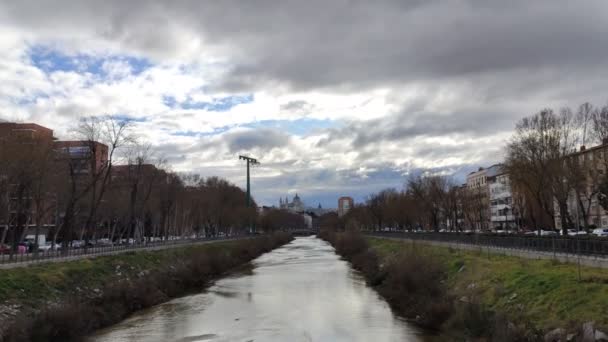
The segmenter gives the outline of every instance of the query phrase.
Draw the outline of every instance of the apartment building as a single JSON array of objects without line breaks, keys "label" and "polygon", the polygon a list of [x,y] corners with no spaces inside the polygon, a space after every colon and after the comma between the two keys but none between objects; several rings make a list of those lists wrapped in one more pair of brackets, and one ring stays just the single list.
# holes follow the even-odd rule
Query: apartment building
[{"label": "apartment building", "polygon": [[495,175],[488,178],[490,202],[490,216],[491,228],[497,229],[508,230],[517,229],[517,211],[513,202],[513,196],[509,176],[503,169],[499,167]]},{"label": "apartment building", "polygon": [[[463,208],[466,224],[472,228],[478,230],[485,230],[495,228],[495,224],[500,218],[500,214],[505,212],[507,206],[505,203],[507,195],[511,192],[506,190],[506,186],[499,182],[505,182],[505,179],[501,164],[496,164],[486,168],[481,167],[476,171],[472,172],[467,176],[466,183],[466,203],[465,208]],[[498,175],[502,175],[499,181]]]},{"label": "apartment building", "polygon": [[100,172],[106,165],[108,161],[108,146],[102,143],[94,141],[78,140],[74,141],[56,141],[54,145],[55,149],[58,153],[58,158],[69,158],[77,174],[92,174],[93,169],[95,173]]},{"label": "apartment building", "polygon": [[0,122],[0,139],[4,141],[11,140],[18,141],[21,143],[31,142],[35,140],[50,141],[54,140],[53,134],[53,130],[33,123]]},{"label": "apartment building", "polygon": [[[574,158],[580,168],[580,177],[582,177],[582,182],[577,191],[573,190],[570,192],[568,200],[568,211],[572,221],[576,227],[585,227],[585,223],[589,226],[601,228],[608,228],[608,212],[603,208],[598,199],[599,193],[599,186],[606,175],[608,168],[608,141],[604,141],[602,144],[589,148],[582,146],[579,151],[570,155],[569,158]],[[554,203],[555,211],[554,220],[556,229],[562,229],[562,221],[557,203]]]},{"label": "apartment building", "polygon": [[0,122],[0,154],[2,164],[0,168],[0,223],[3,227],[0,231],[0,241],[6,241],[10,229],[20,227],[21,239],[34,232],[34,227],[40,224],[40,233],[45,234],[49,226],[54,226],[55,220],[56,197],[48,193],[42,193],[42,197],[35,197],[31,189],[38,189],[39,183],[32,183],[32,177],[40,177],[41,173],[38,169],[49,165],[48,163],[54,140],[53,130],[33,123]]},{"label": "apartment building", "polygon": [[341,217],[345,215],[348,211],[354,207],[354,201],[352,197],[344,196],[339,198],[338,203],[338,215]]}]

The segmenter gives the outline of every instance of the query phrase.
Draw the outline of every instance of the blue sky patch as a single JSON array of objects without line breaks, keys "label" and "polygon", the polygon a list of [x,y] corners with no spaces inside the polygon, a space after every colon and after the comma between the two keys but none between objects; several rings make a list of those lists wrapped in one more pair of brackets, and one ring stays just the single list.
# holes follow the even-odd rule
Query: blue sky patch
[{"label": "blue sky patch", "polygon": [[334,120],[322,119],[324,120],[318,119],[302,118],[304,119],[290,120],[263,120],[253,123],[244,125],[245,127],[254,128],[273,128],[283,132],[286,132],[293,135],[304,136],[308,135],[318,130],[321,130],[329,128],[335,128],[340,124]]},{"label": "blue sky patch", "polygon": [[199,137],[206,136],[211,136],[223,133],[235,126],[221,126],[223,127],[216,128],[211,131],[178,131],[170,133],[170,135],[175,136]]},{"label": "blue sky patch", "polygon": [[189,99],[180,103],[172,96],[163,96],[163,103],[170,108],[175,109],[183,109],[187,110],[194,109],[198,109],[216,112],[225,112],[240,104],[250,103],[254,101],[254,94],[248,94],[244,95],[235,95],[231,96],[214,98],[211,102],[196,102]]},{"label": "blue sky patch", "polygon": [[104,78],[108,75],[103,68],[104,63],[109,62],[125,62],[131,67],[131,75],[137,75],[153,65],[148,59],[126,55],[113,55],[100,57],[81,53],[70,55],[41,45],[37,45],[29,48],[29,54],[32,64],[46,73],[50,73],[60,71],[69,72],[71,71],[79,73],[90,73],[99,77]]},{"label": "blue sky patch", "polygon": [[116,119],[116,120],[126,122],[135,122],[139,123],[148,121],[148,118],[144,116],[142,117],[136,117],[125,114],[116,114],[112,116]]}]

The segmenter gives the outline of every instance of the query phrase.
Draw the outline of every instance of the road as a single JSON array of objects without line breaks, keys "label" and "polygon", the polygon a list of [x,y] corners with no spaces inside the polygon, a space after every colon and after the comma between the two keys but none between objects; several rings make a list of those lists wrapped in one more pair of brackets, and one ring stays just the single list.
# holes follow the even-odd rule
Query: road
[{"label": "road", "polygon": [[117,246],[90,248],[87,249],[87,254],[84,249],[76,249],[70,250],[68,255],[64,255],[58,251],[43,253],[39,254],[39,258],[37,258],[31,253],[19,255],[14,255],[15,260],[10,261],[8,255],[0,255],[0,269],[7,269],[27,266],[36,264],[54,262],[62,262],[87,258],[93,258],[106,255],[113,255],[136,251],[149,251],[180,247],[181,246],[205,244],[225,241],[239,239],[248,239],[252,236],[243,236],[241,237],[221,238],[205,239],[175,240],[163,243],[156,243],[152,245]]}]

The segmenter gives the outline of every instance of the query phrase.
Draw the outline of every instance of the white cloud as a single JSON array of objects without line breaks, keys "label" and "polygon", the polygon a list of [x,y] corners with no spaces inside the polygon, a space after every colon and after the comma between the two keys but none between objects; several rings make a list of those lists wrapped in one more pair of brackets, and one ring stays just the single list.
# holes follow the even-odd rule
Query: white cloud
[{"label": "white cloud", "polygon": [[[500,160],[503,145],[518,118],[547,106],[575,105],[586,100],[604,104],[608,73],[605,57],[608,28],[605,3],[593,1],[572,11],[566,1],[527,2],[471,1],[450,2],[404,1],[329,3],[292,2],[280,4],[237,2],[207,3],[195,1],[0,1],[0,119],[34,121],[52,128],[61,136],[68,136],[76,120],[83,115],[118,114],[137,118],[133,129],[173,163],[174,170],[217,174],[241,183],[244,174],[235,154],[240,152],[256,154],[264,164],[255,173],[263,185],[256,194],[265,200],[289,191],[307,192],[321,197],[344,191],[360,193],[391,185],[399,188],[403,175],[416,168],[454,170],[476,164],[487,164]],[[220,112],[199,105],[235,96],[252,95],[253,100]],[[73,63],[74,67],[54,71],[52,52]],[[52,55],[37,68],[31,55],[38,48]],[[99,63],[97,73],[89,70],[91,58]],[[150,63],[139,70],[132,60]]]}]

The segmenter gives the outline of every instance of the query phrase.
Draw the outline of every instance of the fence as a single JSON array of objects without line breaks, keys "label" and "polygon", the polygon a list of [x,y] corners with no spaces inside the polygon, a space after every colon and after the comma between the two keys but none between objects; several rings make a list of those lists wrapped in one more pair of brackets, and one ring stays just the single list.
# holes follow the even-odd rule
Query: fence
[{"label": "fence", "polygon": [[213,241],[228,240],[245,236],[232,236],[230,237],[218,237],[188,238],[127,244],[102,246],[92,246],[77,248],[68,248],[65,250],[53,250],[34,252],[7,254],[0,254],[0,265],[15,264],[21,263],[30,264],[38,263],[53,260],[63,259],[68,260],[86,256],[105,255],[114,254],[147,249],[159,249],[184,245],[188,245]]},{"label": "fence", "polygon": [[369,235],[376,236],[402,238],[414,240],[422,240],[464,244],[533,251],[554,253],[555,254],[570,254],[601,257],[608,257],[608,239],[604,238],[589,236],[582,237],[550,236],[533,236],[511,235],[481,234],[451,233],[446,233],[426,232],[422,233],[404,232],[370,232]]}]

